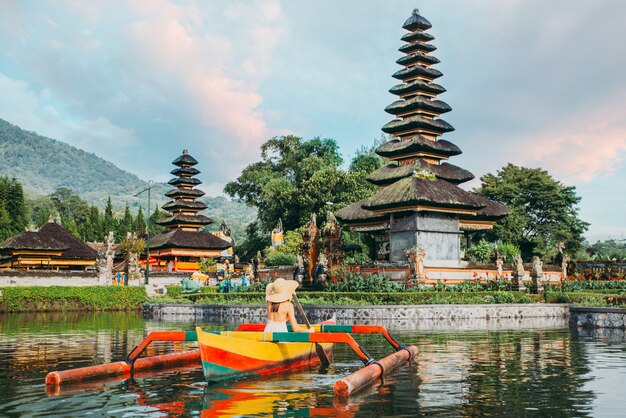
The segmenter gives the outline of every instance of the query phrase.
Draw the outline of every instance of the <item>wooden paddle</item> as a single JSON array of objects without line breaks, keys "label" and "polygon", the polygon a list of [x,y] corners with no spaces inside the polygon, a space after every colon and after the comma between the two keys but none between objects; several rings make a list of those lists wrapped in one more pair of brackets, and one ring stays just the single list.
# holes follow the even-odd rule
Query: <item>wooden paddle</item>
[{"label": "wooden paddle", "polygon": [[[316,352],[322,364],[327,366],[331,363],[323,347],[319,343],[315,343]],[[295,293],[293,295],[293,299],[298,309],[306,324],[307,328],[311,328],[311,325]]]}]

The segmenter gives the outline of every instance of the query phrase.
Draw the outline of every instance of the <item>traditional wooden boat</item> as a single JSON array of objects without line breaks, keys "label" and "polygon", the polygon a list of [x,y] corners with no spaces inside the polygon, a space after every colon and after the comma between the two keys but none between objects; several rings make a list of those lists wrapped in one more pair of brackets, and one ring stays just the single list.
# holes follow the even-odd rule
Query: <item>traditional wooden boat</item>
[{"label": "traditional wooden boat", "polygon": [[[334,344],[339,343],[346,344],[363,363],[364,367],[336,382],[333,390],[336,396],[344,398],[360,390],[393,369],[417,357],[418,351],[416,346],[405,347],[392,337],[384,327],[368,325],[337,325],[331,320],[313,326],[316,332],[285,332],[263,333],[264,324],[241,324],[237,331],[202,331],[199,327],[195,331],[155,331],[150,333],[129,354],[124,361],[48,373],[46,380],[47,391],[53,395],[60,394],[60,386],[80,384],[90,380],[126,379],[150,371],[198,365],[200,361],[207,381],[215,381],[227,378],[287,372],[297,368],[315,365],[331,357]],[[379,334],[389,342],[395,352],[377,361],[368,354],[366,350],[355,341],[351,334]],[[158,341],[198,342],[199,349],[156,356],[141,357],[148,345]]]},{"label": "traditional wooden boat", "polygon": [[[316,350],[316,344],[320,345],[329,358],[332,354],[333,342],[312,342],[310,336],[314,334],[290,332],[273,333],[238,331],[206,332],[197,326],[196,331],[203,371],[207,381],[215,381],[227,378],[269,374],[283,372],[303,367],[319,364],[320,360]],[[334,321],[328,321],[323,324],[334,324]],[[318,332],[320,326],[315,326]]]}]

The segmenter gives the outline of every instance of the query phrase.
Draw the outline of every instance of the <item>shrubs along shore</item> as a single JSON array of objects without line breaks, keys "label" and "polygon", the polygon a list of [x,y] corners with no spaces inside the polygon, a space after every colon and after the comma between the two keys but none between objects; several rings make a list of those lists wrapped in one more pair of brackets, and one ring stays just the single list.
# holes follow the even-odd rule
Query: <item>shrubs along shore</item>
[{"label": "shrubs along shore", "polygon": [[96,286],[80,287],[59,286],[41,287],[37,286],[29,287],[16,286],[1,288],[0,305],[0,312],[64,311],[77,310],[91,311],[102,310],[131,310],[140,309],[143,303],[147,301],[147,295],[144,287],[124,287],[112,286],[100,287]]},{"label": "shrubs along shore", "polygon": [[[352,286],[334,284],[321,291],[298,291],[299,298],[303,304],[356,306],[375,305],[467,304],[568,303],[590,307],[602,307],[613,306],[614,301],[626,294],[626,282],[608,281],[604,282],[584,280],[566,282],[561,286],[546,286],[545,293],[537,295],[512,291],[503,282],[485,283],[466,283],[459,285],[440,284],[428,287],[419,285],[389,283],[374,277],[378,284],[357,282]],[[20,286],[0,288],[0,312],[66,311],[131,310],[139,309],[145,303],[214,304],[265,304],[265,295],[263,284],[257,284],[248,289],[232,293],[217,293],[215,287],[202,287],[200,292],[192,295],[182,294],[180,286],[168,286],[166,297],[148,298],[144,287],[120,287],[116,286],[98,287],[24,287]]]}]

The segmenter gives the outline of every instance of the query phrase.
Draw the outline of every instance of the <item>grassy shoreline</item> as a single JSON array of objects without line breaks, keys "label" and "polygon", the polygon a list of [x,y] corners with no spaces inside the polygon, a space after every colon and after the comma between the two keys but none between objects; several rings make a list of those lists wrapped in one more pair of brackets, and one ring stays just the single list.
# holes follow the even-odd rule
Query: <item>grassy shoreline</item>
[{"label": "grassy shoreline", "polygon": [[128,310],[141,309],[142,304],[148,300],[144,287],[90,286],[85,287],[53,286],[48,287],[38,286],[17,286],[0,288],[1,293],[0,300],[0,312],[36,312],[81,310],[88,311],[111,310]]},{"label": "grassy shoreline", "polygon": [[[213,289],[206,289],[203,293],[196,295],[181,294],[179,286],[169,287],[166,297],[149,298],[143,287],[72,287],[52,286],[50,287],[8,287],[0,288],[0,313],[27,312],[76,311],[137,310],[144,304],[221,304],[227,305],[248,304],[265,305],[265,292],[215,293]],[[347,306],[410,305],[452,304],[517,304],[540,303],[569,303],[587,307],[615,307],[606,298],[621,296],[621,292],[608,290],[604,291],[594,290],[559,291],[549,290],[539,295],[509,291],[467,291],[424,290],[409,292],[335,292],[323,291],[299,292],[299,298],[303,304],[312,305]]]}]

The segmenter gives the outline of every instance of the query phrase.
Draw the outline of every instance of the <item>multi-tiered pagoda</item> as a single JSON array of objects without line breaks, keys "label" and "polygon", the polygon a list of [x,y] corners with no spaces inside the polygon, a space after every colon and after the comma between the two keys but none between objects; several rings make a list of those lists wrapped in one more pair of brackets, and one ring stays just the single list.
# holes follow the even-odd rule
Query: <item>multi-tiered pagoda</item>
[{"label": "multi-tiered pagoda", "polygon": [[396,117],[381,129],[393,138],[379,147],[375,152],[390,162],[370,175],[367,180],[382,187],[375,195],[337,211],[337,217],[356,231],[380,231],[388,234],[390,261],[406,261],[405,250],[415,246],[421,247],[426,253],[425,262],[430,265],[457,266],[460,260],[460,237],[464,230],[491,229],[496,220],[508,214],[506,207],[464,190],[457,186],[474,178],[473,174],[464,169],[446,162],[451,157],[462,153],[456,145],[439,137],[455,129],[439,116],[451,110],[450,106],[436,97],[446,89],[435,82],[443,73],[431,67],[441,61],[430,54],[437,48],[430,43],[435,37],[426,32],[432,25],[415,11],[402,27],[409,31],[401,39],[406,42],[399,50],[406,55],[395,61],[404,67],[392,76],[403,82],[391,88],[390,92],[399,98],[384,110]]},{"label": "multi-tiered pagoda", "polygon": [[164,195],[172,199],[161,207],[170,213],[168,217],[157,222],[161,225],[167,227],[171,231],[157,235],[150,240],[150,256],[156,258],[158,266],[162,267],[166,266],[175,270],[198,270],[200,258],[220,257],[222,251],[228,249],[232,244],[212,234],[212,233],[200,230],[214,221],[199,213],[208,207],[203,202],[195,200],[204,195],[204,191],[194,188],[203,182],[194,177],[201,172],[194,167],[198,162],[185,149],[182,155],[172,162],[177,168],[170,172],[176,177],[167,183],[176,187]]}]

